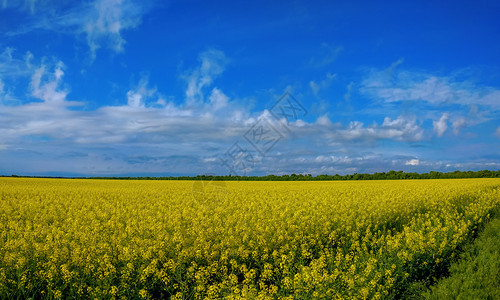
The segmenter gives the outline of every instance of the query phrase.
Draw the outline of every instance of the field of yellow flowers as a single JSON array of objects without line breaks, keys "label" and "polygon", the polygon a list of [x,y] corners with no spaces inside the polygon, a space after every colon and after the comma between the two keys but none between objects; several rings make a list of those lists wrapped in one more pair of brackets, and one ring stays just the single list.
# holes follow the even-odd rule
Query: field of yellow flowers
[{"label": "field of yellow flowers", "polygon": [[200,189],[198,181],[157,181],[0,178],[0,298],[77,298],[122,299],[152,298],[191,299],[387,299],[400,297],[411,283],[444,273],[459,250],[473,239],[479,228],[491,218],[490,214],[500,205],[500,179],[490,179],[324,182],[229,182],[212,184]]}]

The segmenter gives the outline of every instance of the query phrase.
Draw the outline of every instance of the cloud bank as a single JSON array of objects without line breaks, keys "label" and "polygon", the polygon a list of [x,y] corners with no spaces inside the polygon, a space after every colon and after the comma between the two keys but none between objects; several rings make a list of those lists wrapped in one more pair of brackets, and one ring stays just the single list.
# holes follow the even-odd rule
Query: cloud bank
[{"label": "cloud bank", "polygon": [[[231,98],[216,81],[232,63],[223,51],[211,48],[199,53],[197,65],[180,72],[179,79],[184,82],[185,91],[183,100],[164,96],[164,91],[151,83],[148,76],[143,76],[121,95],[120,105],[104,106],[91,110],[85,109],[85,101],[71,98],[71,86],[65,82],[66,65],[56,58],[38,58],[29,52],[22,54],[6,47],[0,56],[0,161],[4,174],[17,170],[38,174],[93,175],[176,175],[209,173],[226,174],[231,173],[219,160],[236,141],[245,143],[244,137],[259,120],[265,120],[280,132],[282,137],[276,145],[247,170],[249,174],[309,173],[313,174],[336,173],[373,172],[388,168],[408,171],[449,170],[456,168],[468,168],[495,167],[490,160],[480,159],[459,164],[453,159],[426,159],[425,148],[436,139],[444,139],[451,129],[456,136],[465,128],[483,123],[481,107],[489,105],[490,112],[496,108],[487,101],[470,108],[468,114],[452,110],[438,114],[403,113],[382,117],[369,123],[359,120],[344,122],[337,121],[326,114],[307,118],[301,117],[284,123],[273,116],[268,109],[253,110],[245,98]],[[392,74],[388,78],[387,71],[370,73],[355,92],[353,82],[347,86],[345,96],[357,92],[371,95],[374,101],[383,101],[389,105],[394,102],[423,101],[437,105],[437,93],[446,99],[446,94],[455,96],[456,90],[442,93],[442,89],[435,89],[434,94],[427,92],[426,96],[399,97],[408,93],[387,92],[401,89],[400,75],[394,70],[401,62],[397,62],[390,67]],[[327,73],[326,78],[319,81],[310,81],[311,97],[316,96],[336,78],[335,74]],[[26,82],[25,97],[15,96],[11,83],[14,79],[18,82]],[[241,144],[257,154],[249,143]],[[273,93],[268,93],[270,99],[279,100]],[[418,83],[407,89],[419,90]],[[500,138],[498,127],[494,134]]]}]

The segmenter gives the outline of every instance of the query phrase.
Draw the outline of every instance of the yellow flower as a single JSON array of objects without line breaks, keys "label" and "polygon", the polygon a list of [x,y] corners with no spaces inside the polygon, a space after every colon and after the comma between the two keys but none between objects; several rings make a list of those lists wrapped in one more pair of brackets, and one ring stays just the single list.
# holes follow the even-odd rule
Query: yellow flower
[{"label": "yellow flower", "polygon": [[412,278],[414,274],[402,270],[403,266],[417,257],[432,257],[438,264],[455,256],[456,249],[465,243],[479,224],[488,220],[490,211],[500,205],[500,179],[320,182],[225,182],[223,198],[212,188],[193,190],[193,181],[137,181],[0,178],[0,236],[2,255],[0,271],[0,294],[23,298],[23,288],[40,289],[35,282],[46,282],[47,289],[35,291],[44,297],[62,298],[67,295],[79,295],[100,299],[134,294],[142,298],[149,298],[155,295],[174,294],[173,298],[290,299],[297,295],[303,298],[365,298],[382,299],[392,293],[397,280]]}]

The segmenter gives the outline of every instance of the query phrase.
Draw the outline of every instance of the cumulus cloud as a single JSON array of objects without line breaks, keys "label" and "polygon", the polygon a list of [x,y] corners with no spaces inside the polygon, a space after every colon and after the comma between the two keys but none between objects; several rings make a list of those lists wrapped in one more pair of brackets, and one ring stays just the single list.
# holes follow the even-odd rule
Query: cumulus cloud
[{"label": "cumulus cloud", "polygon": [[409,141],[420,141],[423,137],[423,131],[417,123],[415,116],[400,116],[393,120],[388,117],[384,118],[384,122],[382,124],[379,129],[383,132],[382,136],[386,138],[394,138],[398,140]]},{"label": "cumulus cloud", "polygon": [[434,131],[437,135],[439,137],[443,136],[443,134],[447,131],[448,127],[447,122],[449,118],[449,114],[447,113],[443,113],[439,120],[435,121],[433,121],[433,127]]},{"label": "cumulus cloud", "polygon": [[213,111],[216,111],[227,106],[229,99],[221,90],[217,88],[213,88],[209,98],[209,102],[212,107]]},{"label": "cumulus cloud", "polygon": [[333,127],[333,123],[331,121],[328,117],[327,115],[323,115],[318,118],[317,117],[316,124],[320,125],[324,127]]},{"label": "cumulus cloud", "polygon": [[319,126],[314,128],[323,132],[329,141],[333,142],[354,141],[374,141],[387,139],[404,142],[413,142],[422,140],[424,135],[424,131],[417,123],[415,116],[405,116],[401,115],[394,119],[386,116],[381,124],[374,124],[366,126],[365,124],[359,121],[351,121],[348,125],[343,125],[339,123],[333,123],[325,116],[318,118],[314,124]]},{"label": "cumulus cloud", "polygon": [[405,165],[414,166],[418,166],[420,163],[421,162],[417,159],[412,159],[407,161],[406,160]]}]

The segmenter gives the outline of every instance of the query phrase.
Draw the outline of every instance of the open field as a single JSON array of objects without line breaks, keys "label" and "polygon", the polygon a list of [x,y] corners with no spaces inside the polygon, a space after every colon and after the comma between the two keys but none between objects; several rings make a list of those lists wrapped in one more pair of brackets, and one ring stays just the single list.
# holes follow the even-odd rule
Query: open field
[{"label": "open field", "polygon": [[0,178],[0,298],[48,298],[157,298],[194,299],[226,297],[236,299],[273,299],[277,298],[300,299],[320,298],[371,299],[400,297],[413,283],[444,274],[462,247],[470,242],[500,204],[500,179],[411,180],[405,181],[307,182],[233,182],[200,184],[192,181],[126,181]]}]

